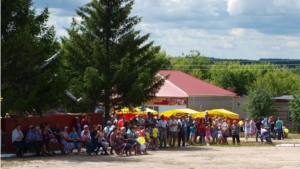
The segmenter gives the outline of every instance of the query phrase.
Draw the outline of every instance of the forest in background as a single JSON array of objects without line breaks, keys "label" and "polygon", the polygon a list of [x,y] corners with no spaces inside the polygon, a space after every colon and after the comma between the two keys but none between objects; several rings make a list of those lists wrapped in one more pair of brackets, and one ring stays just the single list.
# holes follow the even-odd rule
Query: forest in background
[{"label": "forest in background", "polygon": [[258,61],[242,60],[218,60],[204,56],[197,50],[191,50],[189,54],[176,57],[172,56],[167,56],[168,60],[162,68],[170,70],[179,70],[225,89],[230,89],[240,95],[247,95],[250,90],[256,88],[261,85],[270,90],[273,96],[283,95],[284,93],[293,94],[300,90],[300,61],[294,60],[286,61],[288,60],[276,60],[272,63],[268,60],[262,59]]}]

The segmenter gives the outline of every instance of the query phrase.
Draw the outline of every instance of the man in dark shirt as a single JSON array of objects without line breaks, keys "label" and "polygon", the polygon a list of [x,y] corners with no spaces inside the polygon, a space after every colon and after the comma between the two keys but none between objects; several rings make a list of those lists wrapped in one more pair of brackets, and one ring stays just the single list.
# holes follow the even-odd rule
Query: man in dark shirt
[{"label": "man in dark shirt", "polygon": [[[98,156],[98,152],[101,146],[102,148],[105,153],[104,155],[108,155],[108,154],[104,146],[101,142],[98,141],[98,138],[100,134],[99,131],[96,130],[96,128],[94,128],[91,133],[91,137],[93,146],[96,146],[97,150],[96,148],[95,152]],[[94,151],[94,148],[93,149]]]},{"label": "man in dark shirt", "polygon": [[[268,121],[270,124],[270,132],[272,132],[273,133],[274,132],[275,122],[273,116],[270,116],[269,121]],[[270,134],[271,134],[272,133],[270,133]]]},{"label": "man in dark shirt", "polygon": [[188,118],[186,119],[187,123],[187,131],[186,135],[187,134],[186,140],[188,143],[189,139],[190,133],[190,128],[193,122],[193,120],[190,113],[189,115],[188,113]]},{"label": "man in dark shirt", "polygon": [[59,123],[56,123],[54,129],[53,127],[52,131],[55,137],[58,141],[61,146],[61,138],[60,134]]},{"label": "man in dark shirt", "polygon": [[256,128],[256,142],[258,142],[258,135],[261,136],[261,126],[262,124],[260,119],[258,119],[255,126]]}]

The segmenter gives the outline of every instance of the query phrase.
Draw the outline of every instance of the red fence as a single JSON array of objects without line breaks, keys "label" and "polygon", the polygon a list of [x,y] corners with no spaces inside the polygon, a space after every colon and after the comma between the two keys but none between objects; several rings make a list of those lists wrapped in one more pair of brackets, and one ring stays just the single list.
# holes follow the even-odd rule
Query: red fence
[{"label": "red fence", "polygon": [[[2,130],[1,138],[2,142],[1,144],[1,148],[7,152],[9,152],[13,151],[12,144],[12,131],[14,130],[15,126],[17,123],[21,125],[21,129],[23,133],[24,137],[26,137],[26,135],[29,130],[29,126],[32,125],[36,126],[48,122],[50,126],[50,128],[54,127],[55,123],[58,122],[60,127],[60,128],[64,126],[72,126],[75,117],[78,116],[81,121],[81,115],[83,114],[51,114],[43,117],[20,117],[2,118],[1,121],[1,132]],[[102,124],[103,114],[97,113],[98,114],[93,113],[89,113],[88,116],[90,116],[92,125]]]}]

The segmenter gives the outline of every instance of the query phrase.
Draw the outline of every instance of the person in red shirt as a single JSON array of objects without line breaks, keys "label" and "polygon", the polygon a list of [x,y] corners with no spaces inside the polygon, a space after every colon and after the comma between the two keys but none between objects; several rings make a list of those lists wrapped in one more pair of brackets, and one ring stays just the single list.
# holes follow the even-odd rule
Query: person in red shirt
[{"label": "person in red shirt", "polygon": [[199,120],[198,128],[199,136],[199,142],[202,146],[202,142],[203,144],[205,142],[204,138],[205,140],[205,125],[202,118]]},{"label": "person in red shirt", "polygon": [[125,126],[126,122],[126,119],[124,115],[122,118],[122,120],[121,118],[118,122],[118,127],[122,128],[120,127],[127,127]]},{"label": "person in red shirt", "polygon": [[86,113],[85,112],[82,116],[81,125],[83,131],[85,125],[88,125],[88,117]]}]

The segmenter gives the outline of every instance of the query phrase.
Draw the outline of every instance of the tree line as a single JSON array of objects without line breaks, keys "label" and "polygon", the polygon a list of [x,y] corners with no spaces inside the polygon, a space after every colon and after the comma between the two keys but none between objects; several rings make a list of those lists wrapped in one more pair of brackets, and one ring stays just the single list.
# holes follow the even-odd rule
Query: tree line
[{"label": "tree line", "polygon": [[269,90],[270,90],[273,96],[278,96],[287,93],[293,94],[299,90],[300,76],[300,66],[293,68],[289,68],[284,65],[273,64],[268,62],[254,63],[242,63],[238,61],[223,61],[211,62],[209,58],[200,54],[200,52],[192,50],[190,53],[183,56],[174,57],[172,56],[168,56],[168,62],[164,66],[165,69],[179,70],[216,85],[222,88],[226,89],[230,88],[236,93],[242,96],[244,95],[248,95],[249,91],[258,87],[259,86],[265,86]]}]

